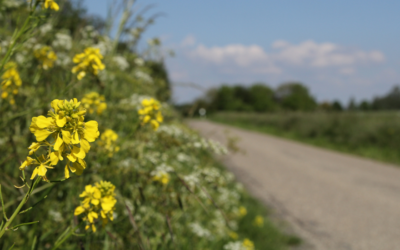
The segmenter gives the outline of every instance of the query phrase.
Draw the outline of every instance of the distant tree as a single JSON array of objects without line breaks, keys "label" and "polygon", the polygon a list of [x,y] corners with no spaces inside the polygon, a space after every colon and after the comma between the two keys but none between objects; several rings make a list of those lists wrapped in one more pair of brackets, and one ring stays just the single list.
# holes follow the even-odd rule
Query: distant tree
[{"label": "distant tree", "polygon": [[343,107],[341,103],[339,102],[341,101],[335,100],[332,104],[332,110],[335,111],[343,111]]},{"label": "distant tree", "polygon": [[317,105],[315,99],[311,96],[307,87],[300,83],[295,82],[293,83],[288,83],[280,85],[276,91],[275,96],[279,102],[283,109],[295,111],[310,111],[315,109]]},{"label": "distant tree", "polygon": [[252,85],[249,89],[249,93],[251,98],[249,103],[252,107],[254,111],[261,112],[266,112],[275,110],[275,106],[276,106],[274,99],[274,94],[273,90],[269,87],[263,84],[259,83]]},{"label": "distant tree", "polygon": [[363,100],[363,102],[362,100],[358,108],[358,109],[363,111],[367,111],[371,110],[371,105],[367,100]]},{"label": "distant tree", "polygon": [[388,94],[382,97],[376,97],[372,102],[371,107],[372,109],[381,110],[387,110],[400,109],[400,86],[396,86],[392,88],[392,89]]},{"label": "distant tree", "polygon": [[352,111],[357,110],[357,106],[353,97],[351,97],[349,101],[349,103],[347,107],[347,110]]},{"label": "distant tree", "polygon": [[332,110],[332,106],[330,102],[325,101],[320,103],[319,102],[318,108],[319,110],[326,111],[330,111]]}]

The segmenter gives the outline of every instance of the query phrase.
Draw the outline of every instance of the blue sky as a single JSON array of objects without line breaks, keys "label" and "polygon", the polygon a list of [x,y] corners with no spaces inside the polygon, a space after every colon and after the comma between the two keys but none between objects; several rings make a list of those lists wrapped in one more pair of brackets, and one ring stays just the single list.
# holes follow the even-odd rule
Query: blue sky
[{"label": "blue sky", "polygon": [[[397,12],[400,8],[400,1],[344,0],[327,1],[307,0],[298,1],[292,0],[273,1],[265,0],[242,1],[230,0],[219,1],[205,0],[200,1],[166,0],[137,1],[136,7],[143,7],[149,4],[154,4],[153,13],[159,12],[166,13],[145,34],[144,40],[155,37],[160,37],[165,47],[176,51],[176,56],[166,60],[172,81],[179,83],[194,83],[205,89],[225,83],[229,84],[242,83],[248,85],[256,81],[268,83],[273,88],[286,81],[301,81],[309,87],[313,95],[320,101],[338,99],[345,103],[353,96],[358,100],[384,94],[390,90],[393,85],[400,82],[400,16]],[[174,97],[176,102],[189,101],[203,93],[198,90],[186,87],[174,87]],[[85,0],[89,13],[105,16],[107,11],[107,0]]]}]

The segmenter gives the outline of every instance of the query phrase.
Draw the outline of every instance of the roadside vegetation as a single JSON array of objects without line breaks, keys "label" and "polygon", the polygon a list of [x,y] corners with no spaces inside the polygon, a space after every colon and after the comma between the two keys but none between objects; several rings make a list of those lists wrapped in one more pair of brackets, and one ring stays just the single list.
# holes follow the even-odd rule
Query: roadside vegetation
[{"label": "roadside vegetation", "polygon": [[282,113],[270,113],[266,114],[229,112],[211,114],[209,118],[214,121],[247,129],[270,134],[311,144],[343,152],[357,155],[400,165],[400,156],[397,151],[400,146],[400,138],[398,134],[400,131],[400,113],[394,111],[380,112],[338,112]]},{"label": "roadside vegetation", "polygon": [[[167,72],[164,66],[164,58],[170,54],[157,38],[141,41],[142,34],[158,17],[150,7],[139,8],[133,0],[114,1],[108,20],[88,16],[78,1],[38,0],[26,1],[6,0],[0,2],[0,20],[3,24],[0,34],[0,75],[1,79],[0,100],[0,249],[142,249],[223,249],[227,250],[286,249],[299,243],[299,239],[284,233],[271,222],[264,207],[248,195],[232,174],[216,162],[212,155],[228,153],[223,145],[203,138],[182,124],[180,116],[170,104],[170,86]],[[119,29],[110,36],[113,26]]]}]

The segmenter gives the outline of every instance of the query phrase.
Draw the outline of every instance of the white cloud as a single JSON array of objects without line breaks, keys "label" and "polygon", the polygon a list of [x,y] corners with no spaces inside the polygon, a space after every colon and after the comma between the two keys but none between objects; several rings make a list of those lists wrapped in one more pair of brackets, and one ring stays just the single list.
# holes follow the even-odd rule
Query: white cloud
[{"label": "white cloud", "polygon": [[230,71],[235,71],[234,68],[237,68],[249,70],[250,72],[267,73],[279,73],[280,69],[273,65],[272,58],[264,51],[262,47],[255,45],[246,46],[239,44],[235,44],[222,47],[211,47],[209,48],[203,45],[199,45],[192,51],[189,54],[192,58],[201,60],[221,66],[225,68],[230,68]]},{"label": "white cloud", "polygon": [[196,40],[194,36],[190,35],[188,35],[181,43],[182,46],[184,47],[188,47],[192,46],[196,44]]},{"label": "white cloud", "polygon": [[[346,74],[352,74],[356,66],[382,62],[386,59],[380,51],[364,51],[359,49],[349,48],[332,43],[317,43],[311,40],[305,41],[296,45],[283,40],[277,40],[272,45],[272,51],[268,54],[260,45],[250,45],[234,44],[222,46],[207,47],[201,44],[198,45],[188,53],[191,58],[195,60],[200,60],[220,67],[221,71],[234,73],[238,70],[250,73],[259,73],[263,74],[278,73],[289,70],[294,67],[300,69],[308,68],[311,69],[332,68],[332,67],[341,69],[339,73]],[[181,44],[194,44],[194,38],[188,36]]]},{"label": "white cloud", "polygon": [[280,40],[275,42],[272,47],[280,51],[273,53],[274,61],[299,66],[306,66],[314,68],[333,67],[339,67],[363,64],[372,63],[379,63],[384,61],[384,55],[378,51],[372,51],[368,52],[356,49],[352,49],[332,43],[322,43],[318,44],[311,40],[306,41],[297,45],[293,45],[285,41]]}]

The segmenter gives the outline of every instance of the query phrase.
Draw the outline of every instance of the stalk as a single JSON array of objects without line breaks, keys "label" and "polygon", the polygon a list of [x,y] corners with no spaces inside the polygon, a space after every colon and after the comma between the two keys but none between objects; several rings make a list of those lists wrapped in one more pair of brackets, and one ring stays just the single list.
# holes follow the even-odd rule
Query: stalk
[{"label": "stalk", "polygon": [[24,197],[20,203],[17,208],[12,215],[8,220],[3,227],[0,232],[0,239],[4,235],[10,224],[12,223],[16,216],[17,216],[24,205],[29,198],[30,195],[33,191],[35,187],[39,182],[41,179],[41,177],[37,178],[29,190]]}]

